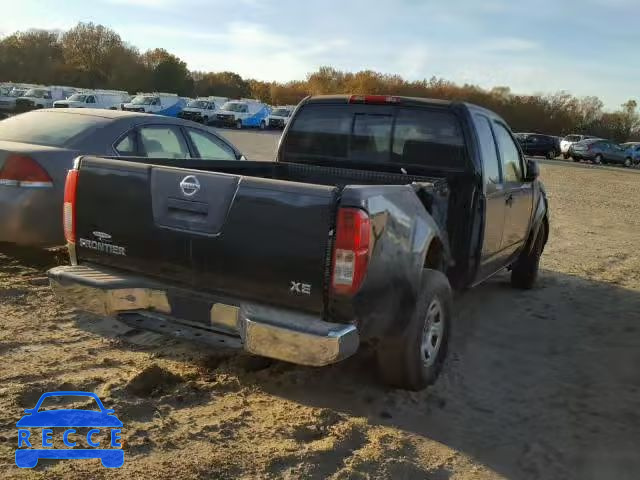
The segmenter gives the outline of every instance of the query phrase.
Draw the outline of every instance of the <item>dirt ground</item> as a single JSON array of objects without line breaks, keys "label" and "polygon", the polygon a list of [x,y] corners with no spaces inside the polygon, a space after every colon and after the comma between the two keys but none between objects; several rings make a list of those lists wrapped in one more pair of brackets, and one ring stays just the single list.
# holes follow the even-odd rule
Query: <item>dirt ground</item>
[{"label": "dirt ground", "polygon": [[[526,292],[511,290],[506,273],[456,298],[456,319],[448,360],[438,383],[420,394],[391,390],[378,384],[369,351],[329,368],[315,369],[210,351],[80,314],[65,307],[51,295],[44,270],[57,261],[53,254],[0,253],[0,476],[6,478],[284,478],[477,480],[482,479],[637,479],[640,474],[640,220],[640,173],[621,169],[586,168],[558,162],[540,167],[550,196],[552,214],[550,243],[543,257],[543,273],[536,289]],[[18,470],[13,459],[17,441],[16,421],[46,390],[93,390],[123,421],[125,464],[120,470],[107,470],[96,460],[41,461],[34,470]]]}]

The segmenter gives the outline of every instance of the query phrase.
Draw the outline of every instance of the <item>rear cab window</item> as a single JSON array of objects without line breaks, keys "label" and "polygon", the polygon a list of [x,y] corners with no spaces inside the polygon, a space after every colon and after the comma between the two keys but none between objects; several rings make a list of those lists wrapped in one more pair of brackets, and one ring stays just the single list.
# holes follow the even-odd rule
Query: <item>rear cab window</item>
[{"label": "rear cab window", "polygon": [[459,120],[451,111],[435,107],[393,107],[385,105],[319,104],[304,105],[298,112],[285,138],[283,149],[284,160],[297,163],[312,162],[317,159],[340,160],[359,162],[411,165],[457,169],[466,169],[465,144]]}]

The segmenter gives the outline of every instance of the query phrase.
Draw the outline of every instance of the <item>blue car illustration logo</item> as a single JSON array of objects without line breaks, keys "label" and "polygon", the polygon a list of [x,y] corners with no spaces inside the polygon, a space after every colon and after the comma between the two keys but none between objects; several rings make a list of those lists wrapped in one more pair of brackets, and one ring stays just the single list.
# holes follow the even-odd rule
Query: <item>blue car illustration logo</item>
[{"label": "blue car illustration logo", "polygon": [[[103,466],[109,468],[117,468],[122,466],[124,462],[124,453],[120,441],[122,423],[114,414],[114,409],[106,409],[97,395],[91,392],[73,391],[45,392],[40,398],[34,408],[25,410],[26,414],[17,422],[18,432],[18,448],[15,452],[15,464],[21,468],[32,468],[36,466],[39,459],[86,459],[99,458]],[[44,400],[50,397],[91,397],[99,407],[100,411],[77,409],[60,409],[39,411]],[[65,428],[62,439],[65,446],[70,447],[65,449],[53,448],[53,430],[56,426]],[[90,427],[86,435],[86,442],[91,448],[74,448],[81,437],[74,428]],[[104,439],[98,441],[97,436],[103,436],[108,429],[110,448],[102,448],[101,442],[106,443]],[[34,429],[41,429],[41,441],[35,433]]]}]

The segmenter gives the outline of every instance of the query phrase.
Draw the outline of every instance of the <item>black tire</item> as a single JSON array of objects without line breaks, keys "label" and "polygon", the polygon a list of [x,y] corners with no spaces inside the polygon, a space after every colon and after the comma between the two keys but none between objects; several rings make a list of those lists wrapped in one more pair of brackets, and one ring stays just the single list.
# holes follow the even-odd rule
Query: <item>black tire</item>
[{"label": "black tire", "polygon": [[203,119],[203,125],[209,125],[209,120],[208,116],[204,116]]},{"label": "black tire", "polygon": [[[420,291],[415,311],[404,331],[397,337],[381,340],[377,348],[378,369],[385,384],[398,388],[417,391],[423,389],[435,381],[441,369],[446,353],[452,318],[452,293],[447,277],[441,272],[425,268],[422,275]],[[425,336],[433,350],[428,353],[425,344]],[[441,325],[435,329],[430,327],[434,325]],[[427,321],[430,315],[432,321]]]},{"label": "black tire", "polygon": [[626,157],[624,161],[624,166],[628,168],[629,168],[633,165],[633,161],[630,157]]},{"label": "black tire", "polygon": [[594,159],[594,163],[599,165],[603,163],[604,161],[604,159],[602,155],[601,154],[597,154]]},{"label": "black tire", "polygon": [[555,150],[550,150],[550,151],[546,153],[545,157],[550,160],[556,158],[557,154]]},{"label": "black tire", "polygon": [[565,160],[569,159],[570,157],[571,156],[567,153],[563,153],[562,156]]},{"label": "black tire", "polygon": [[266,123],[263,119],[260,123],[260,128],[261,130],[265,130],[266,128]]},{"label": "black tire", "polygon": [[238,119],[236,122],[236,129],[240,130],[241,128],[242,130],[242,120]]},{"label": "black tire", "polygon": [[518,259],[512,266],[511,277],[511,284],[514,288],[525,289],[530,289],[534,286],[538,276],[539,270],[539,264],[544,245],[544,241],[546,233],[546,224],[543,223],[539,230],[533,247],[530,252],[523,252]]}]

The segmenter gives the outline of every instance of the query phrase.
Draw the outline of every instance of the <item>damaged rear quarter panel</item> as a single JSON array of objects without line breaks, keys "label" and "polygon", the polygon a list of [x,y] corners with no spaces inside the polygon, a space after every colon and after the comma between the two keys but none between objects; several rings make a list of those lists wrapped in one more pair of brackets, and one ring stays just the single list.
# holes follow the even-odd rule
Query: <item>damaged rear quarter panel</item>
[{"label": "damaged rear quarter panel", "polygon": [[411,185],[389,185],[385,186],[347,186],[342,194],[341,207],[361,207],[369,213],[372,226],[372,237],[370,259],[366,277],[360,290],[353,299],[336,296],[330,297],[330,314],[338,320],[355,319],[362,339],[366,340],[401,333],[416,307],[418,289],[427,251],[434,238],[440,239],[446,247],[446,239],[441,229],[422,204]]}]

